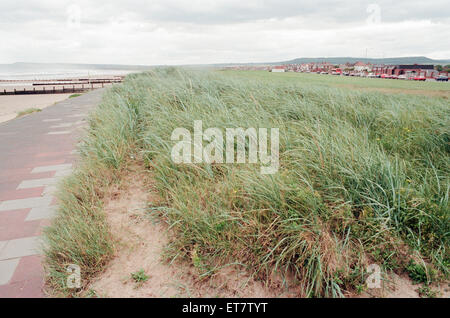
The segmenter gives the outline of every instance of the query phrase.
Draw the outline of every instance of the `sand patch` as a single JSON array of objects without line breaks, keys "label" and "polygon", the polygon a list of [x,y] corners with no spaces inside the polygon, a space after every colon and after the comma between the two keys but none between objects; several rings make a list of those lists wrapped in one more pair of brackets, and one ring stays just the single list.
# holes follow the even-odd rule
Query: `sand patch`
[{"label": "sand patch", "polygon": [[[167,265],[162,256],[165,247],[169,242],[170,235],[167,225],[160,220],[158,216],[149,214],[148,203],[157,200],[157,195],[150,180],[144,180],[143,176],[146,172],[135,166],[125,179],[121,185],[112,190],[110,198],[105,205],[108,222],[116,242],[115,256],[102,274],[95,278],[88,289],[94,290],[99,297],[262,297],[282,297],[293,296],[297,293],[284,291],[279,288],[266,287],[260,282],[253,280],[246,271],[234,266],[227,266],[205,279],[200,279],[197,270],[194,266],[184,261]],[[137,283],[131,278],[131,274],[143,269],[149,279],[143,283]]]},{"label": "sand patch", "polygon": [[57,102],[67,99],[71,94],[34,94],[30,95],[0,95],[0,122],[6,121],[15,118],[19,112],[23,111],[30,108],[35,108],[42,109],[46,107],[50,106]]},{"label": "sand patch", "polygon": [[[102,297],[118,297],[122,298],[141,297],[242,297],[252,298],[299,297],[305,296],[299,285],[288,289],[272,280],[269,286],[251,277],[244,268],[233,265],[225,266],[210,276],[201,278],[197,269],[187,261],[181,261],[169,264],[163,258],[165,246],[170,243],[171,233],[167,226],[156,212],[149,208],[149,203],[158,203],[158,196],[150,177],[145,177],[149,173],[138,166],[134,166],[124,178],[121,184],[114,186],[111,190],[105,203],[105,210],[107,217],[116,246],[115,255],[102,273],[92,280],[86,291],[86,295],[95,291],[95,295]],[[370,289],[359,295],[349,292],[345,297],[412,298],[421,297],[418,290],[422,285],[415,284],[405,275],[391,274],[383,281],[381,289]],[[432,286],[432,290],[437,292],[436,297],[450,298],[450,286],[446,283]],[[142,269],[149,278],[144,282],[136,282],[130,275]]]},{"label": "sand patch", "polygon": [[[382,280],[381,288],[377,289],[371,289],[356,297],[371,298],[375,297],[378,298],[414,298],[427,297],[419,293],[419,289],[424,285],[422,284],[414,284],[410,278],[405,274],[401,275],[401,276],[394,273],[390,273],[384,280]],[[435,284],[431,284],[430,288],[433,292],[435,297],[444,298],[450,298],[450,285],[448,281],[443,283]]]}]

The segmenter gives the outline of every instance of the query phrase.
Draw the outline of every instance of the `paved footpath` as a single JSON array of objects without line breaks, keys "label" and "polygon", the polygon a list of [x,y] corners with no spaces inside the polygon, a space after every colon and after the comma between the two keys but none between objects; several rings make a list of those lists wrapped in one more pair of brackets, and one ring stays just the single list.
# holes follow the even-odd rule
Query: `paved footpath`
[{"label": "paved footpath", "polygon": [[43,227],[49,224],[49,219],[53,215],[56,201],[52,195],[57,180],[70,172],[75,159],[75,146],[79,140],[86,122],[86,114],[100,102],[103,90],[99,89],[78,97],[65,100],[36,113],[0,124],[0,297],[44,297],[43,286],[43,275],[40,252],[41,248],[40,235]]}]

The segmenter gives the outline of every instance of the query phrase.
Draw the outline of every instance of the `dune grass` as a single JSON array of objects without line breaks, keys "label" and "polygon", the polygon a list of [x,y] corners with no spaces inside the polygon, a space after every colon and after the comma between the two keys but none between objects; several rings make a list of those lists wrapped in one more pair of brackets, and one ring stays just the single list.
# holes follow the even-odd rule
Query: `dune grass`
[{"label": "dune grass", "polygon": [[[103,201],[111,185],[120,181],[129,160],[137,133],[133,124],[135,120],[129,113],[128,104],[117,101],[114,92],[106,95],[94,114],[90,118],[90,127],[78,150],[81,156],[79,164],[71,175],[63,180],[58,189],[57,196],[59,203],[57,214],[51,225],[45,229],[44,234],[46,282],[52,295],[57,296],[78,296],[88,284],[90,279],[102,270],[114,253],[114,245],[103,210]],[[67,287],[67,268],[71,263],[80,266],[82,285],[80,289],[71,289]]]},{"label": "dune grass", "polygon": [[38,108],[28,108],[28,109],[18,112],[16,118],[21,117],[35,112],[39,112],[42,110]]},{"label": "dune grass", "polygon": [[330,87],[344,87],[360,89],[377,89],[396,92],[412,92],[416,91],[428,94],[439,93],[443,96],[450,97],[450,86],[448,82],[427,81],[399,80],[375,78],[371,78],[344,76],[325,75],[321,74],[289,72],[283,73],[273,73],[265,71],[241,71],[227,70],[220,72],[227,76],[232,76],[237,75],[240,77],[251,79],[273,81],[279,81],[309,85],[313,84]]},{"label": "dune grass", "polygon": [[[313,83],[250,79],[237,73],[230,76],[215,72],[188,72],[170,67],[148,73],[128,76],[123,84],[109,89],[103,102],[90,119],[89,135],[81,149],[85,165],[65,182],[60,195],[62,202],[59,215],[46,233],[51,244],[46,254],[53,286],[63,286],[64,265],[70,263],[81,264],[84,271],[92,274],[102,266],[110,254],[111,248],[101,209],[102,188],[119,177],[130,155],[138,153],[144,157],[146,167],[155,179],[162,201],[153,207],[169,224],[175,235],[168,248],[167,257],[171,259],[182,258],[193,262],[202,277],[212,275],[222,264],[239,263],[258,278],[270,283],[276,275],[284,281],[302,286],[299,296],[320,297],[340,297],[351,291],[364,289],[367,264],[376,263],[384,269],[400,272],[423,265],[429,277],[448,277],[449,197],[450,107],[445,99],[406,95],[391,95],[327,87]],[[203,120],[203,128],[271,127],[280,129],[280,169],[275,175],[261,175],[257,164],[175,164],[171,159],[171,133],[177,126],[192,130],[194,120]]]}]

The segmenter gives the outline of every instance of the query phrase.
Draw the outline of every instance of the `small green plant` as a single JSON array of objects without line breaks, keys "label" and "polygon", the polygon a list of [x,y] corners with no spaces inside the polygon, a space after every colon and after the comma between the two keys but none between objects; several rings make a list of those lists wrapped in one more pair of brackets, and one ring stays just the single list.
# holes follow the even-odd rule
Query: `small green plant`
[{"label": "small green plant", "polygon": [[69,98],[73,98],[83,95],[81,94],[80,94],[76,93],[78,94],[73,94],[69,96]]},{"label": "small green plant", "polygon": [[148,280],[149,278],[149,277],[142,268],[138,271],[133,273],[131,273],[131,278],[137,283],[142,284]]},{"label": "small green plant", "polygon": [[199,254],[198,250],[198,246],[196,245],[192,251],[191,256],[192,262],[195,267],[199,269],[203,268],[204,266],[201,255]]},{"label": "small green plant", "polygon": [[42,109],[34,108],[29,108],[23,111],[18,112],[17,114],[17,118],[20,117],[36,112],[40,112],[41,110]]},{"label": "small green plant", "polygon": [[418,264],[411,260],[407,266],[406,269],[410,278],[416,283],[423,283],[428,285],[431,281],[432,279],[431,274],[432,272],[427,270],[427,268],[423,265]]},{"label": "small green plant", "polygon": [[419,292],[420,297],[425,298],[436,298],[437,296],[437,291],[433,291],[429,286],[423,285],[422,287],[418,289],[418,294]]},{"label": "small green plant", "polygon": [[99,298],[98,294],[97,293],[94,289],[89,289],[89,290],[86,295],[87,298]]},{"label": "small green plant", "polygon": [[361,294],[364,290],[365,292],[366,286],[362,284],[358,284],[356,287],[357,294]]}]

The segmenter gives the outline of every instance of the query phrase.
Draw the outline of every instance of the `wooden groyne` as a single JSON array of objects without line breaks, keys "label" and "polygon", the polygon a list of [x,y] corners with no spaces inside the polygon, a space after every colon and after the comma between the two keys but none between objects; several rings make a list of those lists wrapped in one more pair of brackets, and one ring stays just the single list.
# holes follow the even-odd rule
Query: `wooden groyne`
[{"label": "wooden groyne", "polygon": [[81,77],[72,78],[52,79],[26,79],[22,80],[14,79],[0,79],[0,87],[2,83],[18,83],[16,84],[25,83],[44,83],[55,82],[59,83],[64,82],[72,82],[76,81],[85,83],[102,82],[106,83],[109,82],[119,82],[123,81],[124,77],[125,76],[115,76],[111,77],[97,77],[93,78]]},{"label": "wooden groyne", "polygon": [[[115,78],[101,78],[89,79],[85,78],[71,79],[60,79],[32,81],[28,80],[15,81],[13,80],[0,80],[0,95],[17,95],[40,94],[58,94],[77,93],[81,93],[98,88],[100,88],[122,82],[124,77],[117,77]],[[1,83],[8,83],[9,86],[2,86]],[[11,86],[11,83],[18,85]]]},{"label": "wooden groyne", "polygon": [[74,81],[60,82],[62,81],[56,82],[33,82],[32,84],[33,86],[56,85],[74,85],[83,84],[87,85],[94,84],[104,84],[119,83],[123,81],[119,80],[112,80],[108,81],[104,80],[94,80],[90,81]]}]

